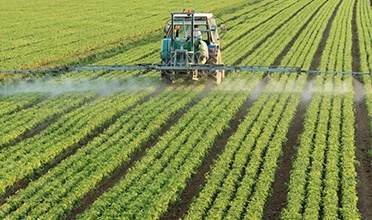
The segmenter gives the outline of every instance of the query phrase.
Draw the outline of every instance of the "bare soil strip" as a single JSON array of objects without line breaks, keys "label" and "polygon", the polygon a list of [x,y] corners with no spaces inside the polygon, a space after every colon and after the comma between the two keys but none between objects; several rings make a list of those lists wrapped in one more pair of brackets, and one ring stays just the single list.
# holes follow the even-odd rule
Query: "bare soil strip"
[{"label": "bare soil strip", "polygon": [[180,196],[180,202],[176,204],[169,206],[167,212],[161,219],[166,220],[177,219],[182,218],[183,215],[187,213],[188,210],[193,198],[199,196],[199,186],[205,186],[206,182],[205,176],[207,172],[209,172],[215,161],[224,148],[230,136],[234,134],[240,124],[243,120],[249,109],[262,93],[267,83],[269,78],[265,77],[257,87],[253,91],[250,97],[238,112],[235,118],[229,125],[229,129],[216,139],[213,147],[210,152],[205,159],[205,161],[197,170],[196,174],[194,174],[184,190]]},{"label": "bare soil strip", "polygon": [[[364,219],[372,219],[372,180],[372,170],[371,163],[372,159],[368,153],[371,146],[371,140],[372,136],[370,130],[369,122],[366,105],[364,101],[364,87],[357,75],[353,81],[354,92],[355,124],[355,136],[356,158],[360,164],[360,166],[356,168],[359,180],[359,184],[357,187],[358,201],[357,206],[361,214]],[[360,62],[358,42],[358,36],[356,22],[356,9],[358,0],[356,0],[353,10],[352,26],[353,38],[352,50],[353,60],[353,71],[360,72]]]},{"label": "bare soil strip", "polygon": [[[63,152],[55,158],[53,164],[47,164],[34,172],[31,177],[27,177],[19,181],[9,188],[4,195],[0,197],[0,205],[4,204],[4,199],[15,194],[19,190],[27,188],[30,182],[38,180],[41,177],[56,166],[63,160],[76,153],[77,150],[86,145],[106,129],[110,126],[115,123],[119,117],[114,118],[111,123],[98,129],[96,135],[80,141],[76,146],[70,149]],[[147,96],[136,104],[126,110],[128,111],[136,107],[136,106],[148,101],[152,97],[154,97],[166,88],[165,86],[159,86],[154,92]]]},{"label": "bare soil strip", "polygon": [[337,6],[336,7],[331,17],[328,22],[327,26],[324,32],[323,33],[322,39],[317,50],[313,59],[312,64],[310,67],[310,70],[317,70],[319,66],[320,63],[320,59],[327,41],[331,27],[331,26],[336,15],[340,5],[341,5],[342,0],[341,0]]},{"label": "bare soil strip", "polygon": [[195,105],[201,100],[211,91],[214,86],[214,83],[209,83],[201,93],[198,97],[196,102],[190,104],[183,110],[177,113],[169,120],[163,125],[161,130],[155,135],[155,139],[151,140],[142,146],[140,151],[136,152],[132,157],[129,163],[122,164],[121,167],[116,170],[110,174],[110,178],[103,180],[94,191],[92,191],[83,198],[75,207],[65,219],[76,219],[76,216],[83,213],[93,203],[104,193],[115,186],[127,173],[128,169],[129,169],[146,154],[147,150],[151,148],[156,145],[160,137],[166,132],[191,108]]},{"label": "bare soil strip", "polygon": [[355,91],[354,97],[355,119],[355,135],[356,157],[360,164],[360,166],[356,168],[359,180],[359,184],[357,187],[357,191],[358,201],[357,206],[361,214],[364,219],[372,219],[372,169],[371,164],[372,158],[370,157],[368,152],[371,147],[371,135],[366,105],[364,101],[364,88],[362,84],[357,80],[353,80],[354,91]]},{"label": "bare soil strip", "polygon": [[284,22],[281,24],[273,31],[269,34],[256,45],[255,46],[252,50],[249,51],[234,62],[233,65],[238,65],[249,56],[265,42],[266,42],[268,38],[272,37],[276,32],[277,31],[286,23],[293,19],[299,13],[303,10],[315,0],[312,0],[300,9]]},{"label": "bare soil strip", "polygon": [[356,12],[358,1],[359,0],[355,0],[353,11],[352,24],[352,34],[353,32],[352,41],[352,56],[353,60],[352,61],[352,68],[353,72],[359,72],[360,70],[360,59],[359,54],[358,37],[357,33],[356,16]]}]

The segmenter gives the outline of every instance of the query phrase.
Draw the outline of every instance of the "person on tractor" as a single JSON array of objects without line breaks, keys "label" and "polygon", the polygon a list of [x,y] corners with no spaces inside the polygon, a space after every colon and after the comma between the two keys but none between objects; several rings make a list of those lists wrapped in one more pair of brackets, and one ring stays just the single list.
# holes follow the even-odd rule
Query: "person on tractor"
[{"label": "person on tractor", "polygon": [[[197,40],[201,40],[202,39],[202,35],[200,30],[199,29],[199,25],[194,25],[194,38],[199,39]],[[187,37],[191,37],[191,27],[186,33]]]},{"label": "person on tractor", "polygon": [[175,25],[174,27],[174,31],[175,37],[177,37],[178,39],[179,33],[180,25]]}]

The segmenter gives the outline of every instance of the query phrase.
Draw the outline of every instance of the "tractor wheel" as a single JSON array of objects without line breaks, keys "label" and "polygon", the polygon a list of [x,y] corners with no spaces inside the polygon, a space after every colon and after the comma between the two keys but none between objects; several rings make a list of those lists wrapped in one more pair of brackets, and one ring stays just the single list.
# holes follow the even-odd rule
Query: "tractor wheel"
[{"label": "tractor wheel", "polygon": [[161,75],[161,79],[163,84],[174,84],[175,82],[174,78],[173,80],[171,79],[169,74],[167,72],[163,71],[162,71]]},{"label": "tractor wheel", "polygon": [[[215,82],[216,84],[220,84],[223,80],[225,77],[225,71],[223,70],[216,70],[214,76],[215,74]],[[218,58],[214,57],[209,59],[207,62],[207,64],[212,65],[221,64],[221,63],[217,61],[220,60],[220,53]]]}]

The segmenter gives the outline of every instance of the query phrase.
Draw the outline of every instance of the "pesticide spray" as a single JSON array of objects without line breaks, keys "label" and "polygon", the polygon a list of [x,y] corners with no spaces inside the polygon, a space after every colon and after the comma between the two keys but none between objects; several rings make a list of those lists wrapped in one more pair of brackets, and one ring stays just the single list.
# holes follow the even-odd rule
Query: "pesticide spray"
[{"label": "pesticide spray", "polygon": [[68,92],[100,91],[102,97],[109,94],[120,89],[127,91],[136,91],[145,89],[154,84],[154,80],[143,77],[139,77],[135,78],[130,78],[129,80],[123,81],[119,79],[108,79],[100,78],[93,80],[88,79],[80,80],[82,79],[77,80],[73,78],[58,79],[38,79],[31,81],[20,81],[14,84],[10,84],[0,87],[0,94],[1,96],[17,94],[22,93],[47,93],[53,96],[61,93]]}]

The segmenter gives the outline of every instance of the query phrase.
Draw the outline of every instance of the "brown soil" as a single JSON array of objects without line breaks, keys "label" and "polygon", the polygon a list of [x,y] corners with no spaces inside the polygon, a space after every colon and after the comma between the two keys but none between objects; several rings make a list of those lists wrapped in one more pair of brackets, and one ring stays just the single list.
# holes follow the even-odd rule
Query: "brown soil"
[{"label": "brown soil", "polygon": [[246,53],[241,57],[234,62],[233,65],[238,65],[249,56],[265,42],[266,42],[268,38],[272,37],[276,32],[278,30],[286,23],[293,19],[294,17],[315,0],[311,0],[313,1],[310,1],[304,6],[297,11],[289,18],[281,24],[273,31],[269,34],[256,45],[251,50]]},{"label": "brown soil", "polygon": [[323,52],[323,50],[326,44],[333,21],[336,15],[342,0],[341,0],[336,7],[331,17],[328,22],[327,26],[324,32],[323,33],[322,39],[320,43],[313,59],[312,64],[310,67],[310,70],[317,70],[319,66],[321,57]]},{"label": "brown soil", "polygon": [[357,186],[357,190],[358,202],[357,206],[361,215],[365,219],[372,219],[372,177],[372,168],[371,163],[372,159],[368,153],[369,149],[371,149],[371,135],[366,105],[364,101],[364,89],[362,84],[358,81],[354,79],[353,84],[355,91],[354,99],[355,117],[355,135],[356,157],[357,160],[360,164],[360,166],[356,168],[359,180],[359,185]]},{"label": "brown soil", "polygon": [[229,129],[225,131],[222,135],[215,140],[214,146],[205,159],[205,161],[197,170],[196,174],[194,174],[184,190],[180,196],[180,202],[176,204],[169,206],[167,212],[161,219],[177,219],[182,218],[183,215],[186,214],[192,201],[193,197],[198,197],[199,193],[199,186],[205,186],[206,183],[205,174],[210,171],[217,157],[222,151],[228,140],[230,136],[234,134],[247,113],[249,109],[262,93],[264,88],[268,80],[267,76],[254,90],[250,97],[247,101],[238,112],[235,118],[229,125]]},{"label": "brown soil", "polygon": [[[75,207],[65,219],[76,219],[77,215],[81,214],[90,207],[90,205],[94,203],[99,196],[106,192],[117,184],[126,174],[129,169],[146,154],[147,150],[151,148],[156,145],[160,137],[172,127],[190,108],[197,104],[197,102],[192,103],[183,110],[175,114],[164,124],[159,132],[155,136],[156,138],[148,142],[141,147],[141,150],[136,152],[128,163],[124,163],[116,170],[110,174],[110,177],[104,180],[100,183],[96,189],[87,194]],[[204,90],[200,94],[197,98],[198,102],[206,96],[211,90],[215,85],[212,83],[208,83]]]},{"label": "brown soil", "polygon": [[355,0],[354,6],[353,8],[352,27],[352,31],[353,35],[352,40],[352,58],[353,56],[352,64],[352,68],[354,72],[359,72],[360,70],[360,59],[359,54],[358,37],[356,21],[356,11],[358,0]]},{"label": "brown soil", "polygon": [[[112,121],[106,125],[96,130],[95,135],[89,136],[80,140],[78,144],[63,152],[58,155],[51,164],[46,164],[38,169],[34,171],[34,173],[29,177],[27,177],[17,182],[11,187],[9,187],[4,195],[0,197],[0,205],[4,204],[4,199],[15,194],[19,190],[27,188],[30,182],[38,180],[41,177],[56,166],[63,160],[76,153],[76,151],[87,144],[101,133],[111,125],[115,123],[120,116],[121,115],[117,115]],[[140,101],[136,104],[130,107],[127,111],[147,101],[152,97],[156,96],[159,93],[167,87],[161,86],[152,93]]]},{"label": "brown soil", "polygon": [[[371,163],[372,159],[368,153],[368,152],[371,147],[371,135],[368,116],[367,115],[367,108],[364,99],[364,87],[360,82],[359,75],[353,81],[354,90],[355,92],[354,97],[355,119],[355,136],[356,158],[360,164],[360,166],[356,168],[359,180],[359,185],[357,186],[358,202],[357,206],[361,214],[364,219],[372,219],[372,180],[372,168]],[[356,9],[358,1],[356,0],[353,10],[352,26],[353,38],[352,52],[353,58],[353,71],[358,72],[360,71],[360,62],[358,42],[358,35],[356,23]]]},{"label": "brown soil", "polygon": [[290,180],[290,172],[292,168],[292,161],[297,151],[296,151],[295,147],[299,136],[302,132],[304,119],[303,116],[310,101],[311,93],[310,89],[312,80],[312,77],[309,77],[306,84],[302,98],[298,106],[295,118],[286,136],[287,140],[286,144],[282,147],[283,151],[283,154],[281,158],[281,162],[276,172],[275,180],[272,186],[272,194],[269,198],[265,205],[262,219],[279,219],[281,213],[285,206],[287,199],[287,193],[286,184],[288,184]]}]

